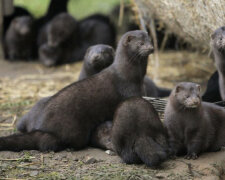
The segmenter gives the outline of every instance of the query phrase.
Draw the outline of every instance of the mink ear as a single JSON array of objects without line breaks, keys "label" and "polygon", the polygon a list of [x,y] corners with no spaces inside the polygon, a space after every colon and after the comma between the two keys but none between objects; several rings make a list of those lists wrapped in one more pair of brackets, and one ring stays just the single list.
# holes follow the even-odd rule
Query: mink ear
[{"label": "mink ear", "polygon": [[134,39],[134,36],[130,35],[129,34],[126,38],[125,42],[124,40],[124,45],[127,46],[129,42],[133,39]]},{"label": "mink ear", "polygon": [[215,38],[216,34],[214,33],[212,34],[211,35],[211,39],[213,40]]},{"label": "mink ear", "polygon": [[196,86],[199,91],[200,93],[201,91],[201,86],[197,84]]},{"label": "mink ear", "polygon": [[179,93],[182,88],[182,87],[178,85],[175,90],[176,93]]}]

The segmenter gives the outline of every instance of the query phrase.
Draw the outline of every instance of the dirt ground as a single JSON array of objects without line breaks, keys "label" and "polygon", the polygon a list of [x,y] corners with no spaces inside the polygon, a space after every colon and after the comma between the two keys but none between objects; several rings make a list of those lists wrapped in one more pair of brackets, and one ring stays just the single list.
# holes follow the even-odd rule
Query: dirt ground
[{"label": "dirt ground", "polygon": [[[216,179],[225,179],[224,175],[225,171],[225,151],[221,151],[216,153],[210,153],[202,155],[198,160],[185,160],[181,157],[174,160],[169,160],[157,169],[151,169],[143,165],[127,165],[121,162],[120,158],[113,154],[108,154],[103,150],[91,148],[87,148],[81,151],[74,151],[70,149],[57,153],[51,152],[45,153],[41,153],[37,151],[25,151],[17,153],[11,152],[0,152],[0,179]],[[9,135],[16,131],[15,126],[18,119],[39,99],[53,94],[63,87],[77,80],[82,63],[81,62],[54,68],[45,68],[36,62],[32,63],[18,62],[20,63],[12,63],[2,60],[0,62],[0,136]],[[199,83],[203,86],[203,91],[208,78],[215,70],[211,60],[206,56],[188,52],[168,52],[159,54],[159,67],[157,71],[155,57],[151,56],[148,68],[148,75],[152,77],[158,85],[165,87],[172,88],[178,81],[191,81]]]}]

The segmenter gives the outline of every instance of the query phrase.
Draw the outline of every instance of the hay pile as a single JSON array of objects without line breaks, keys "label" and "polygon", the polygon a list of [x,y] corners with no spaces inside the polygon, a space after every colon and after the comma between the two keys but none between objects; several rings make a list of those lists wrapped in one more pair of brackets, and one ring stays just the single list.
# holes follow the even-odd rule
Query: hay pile
[{"label": "hay pile", "polygon": [[156,18],[164,22],[169,30],[192,44],[193,46],[198,48],[209,49],[209,45],[210,35],[215,29],[225,24],[225,0],[197,0],[193,1],[189,0],[131,0],[135,5],[135,9],[147,25],[150,25],[151,19]]}]

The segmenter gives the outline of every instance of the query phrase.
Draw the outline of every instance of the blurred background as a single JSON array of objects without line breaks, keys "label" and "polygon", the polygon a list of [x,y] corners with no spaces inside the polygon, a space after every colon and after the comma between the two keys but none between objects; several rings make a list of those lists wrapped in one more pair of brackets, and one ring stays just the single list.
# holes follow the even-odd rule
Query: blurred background
[{"label": "blurred background", "polygon": [[[68,3],[68,10],[72,15],[78,19],[84,18],[85,17],[94,13],[103,13],[107,15],[115,6],[119,4],[120,0],[109,0],[105,1],[99,0],[70,0]],[[36,18],[43,16],[47,11],[48,6],[50,2],[50,0],[36,0],[32,1],[28,0],[14,0],[14,4],[17,6],[20,6],[25,8],[31,12]],[[130,0],[127,0],[123,1],[127,3]]]}]

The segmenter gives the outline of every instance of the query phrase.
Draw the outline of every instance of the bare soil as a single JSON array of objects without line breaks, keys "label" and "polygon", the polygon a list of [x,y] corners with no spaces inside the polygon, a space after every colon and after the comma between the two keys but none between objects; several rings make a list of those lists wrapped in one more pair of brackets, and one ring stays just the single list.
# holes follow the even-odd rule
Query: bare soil
[{"label": "bare soil", "polygon": [[[12,152],[0,152],[0,179],[105,179],[194,179],[225,179],[225,151],[221,151],[216,153],[205,153],[197,160],[185,160],[181,157],[173,160],[169,160],[162,164],[162,166],[156,169],[149,168],[144,165],[125,165],[117,155],[109,155],[103,150],[88,147],[80,151],[75,151],[70,149],[57,153],[51,152],[41,153],[37,151],[23,151],[18,153]],[[15,124],[20,117],[40,98],[53,94],[63,87],[77,80],[82,63],[81,62],[54,68],[46,68],[42,66],[37,62],[28,63],[22,62],[13,63],[2,60],[0,62],[0,136],[5,136],[16,132]],[[168,52],[159,54],[160,65],[157,71],[155,57],[151,56],[148,68],[148,75],[154,79],[158,85],[171,88],[179,81],[189,81],[198,82],[204,87],[210,75],[215,69],[211,60],[206,56],[188,52]]]}]

